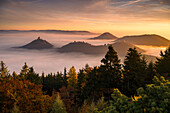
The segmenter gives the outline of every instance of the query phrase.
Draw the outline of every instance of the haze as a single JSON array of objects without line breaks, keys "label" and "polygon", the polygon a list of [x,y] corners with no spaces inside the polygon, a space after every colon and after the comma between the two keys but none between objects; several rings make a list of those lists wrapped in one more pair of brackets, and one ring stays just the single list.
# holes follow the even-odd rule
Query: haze
[{"label": "haze", "polygon": [[[88,40],[88,38],[95,37],[95,35],[70,35],[58,34],[38,33],[18,33],[14,34],[4,34],[0,35],[0,60],[5,62],[9,69],[11,74],[15,70],[18,74],[24,64],[24,62],[27,62],[28,66],[32,66],[34,67],[36,72],[40,73],[45,72],[46,74],[51,72],[55,73],[59,71],[59,72],[63,72],[65,66],[68,70],[72,65],[76,67],[77,71],[81,68],[88,64],[91,66],[97,66],[101,64],[100,62],[101,60],[104,56],[94,56],[86,55],[78,53],[69,53],[62,54],[55,51],[57,50],[35,50],[19,49],[13,48],[11,47],[16,47],[24,45],[40,36],[41,38],[46,40],[53,44],[57,48],[74,41],[84,41],[90,43],[94,45],[101,45],[105,44],[112,43],[111,41],[104,41]],[[139,46],[148,52],[145,53],[149,54],[159,56],[160,50],[164,50],[166,49],[161,47],[157,47]],[[121,58],[122,62],[124,58]]]}]

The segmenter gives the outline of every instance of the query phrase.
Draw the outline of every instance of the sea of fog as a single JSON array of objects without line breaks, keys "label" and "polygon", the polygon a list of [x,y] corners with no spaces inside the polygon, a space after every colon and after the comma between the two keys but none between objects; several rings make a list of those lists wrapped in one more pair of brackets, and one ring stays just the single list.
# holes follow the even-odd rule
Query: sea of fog
[{"label": "sea of fog", "polygon": [[[55,51],[57,50],[37,50],[17,49],[11,47],[15,47],[22,46],[30,42],[38,37],[40,37],[45,40],[46,40],[52,44],[57,48],[74,41],[82,41],[87,42],[94,45],[101,45],[105,44],[114,43],[113,42],[105,40],[100,41],[96,40],[88,40],[88,38],[91,38],[96,36],[94,35],[75,35],[61,34],[41,33],[10,33],[6,34],[2,33],[4,34],[0,34],[0,61],[4,61],[11,73],[15,70],[18,74],[19,73],[25,61],[27,63],[29,67],[33,66],[35,70],[35,72],[40,73],[44,72],[46,74],[50,73],[63,72],[64,68],[65,67],[66,67],[68,72],[70,67],[75,66],[75,67],[77,71],[82,68],[87,64],[91,66],[98,66],[102,63],[100,63],[101,59],[105,56],[96,56],[88,55],[77,53],[59,53]],[[155,55],[153,56],[159,56],[160,52],[160,50],[164,50],[167,48],[162,47],[142,46],[137,46],[147,51],[146,52],[145,54]],[[122,62],[124,58],[120,58]]]}]

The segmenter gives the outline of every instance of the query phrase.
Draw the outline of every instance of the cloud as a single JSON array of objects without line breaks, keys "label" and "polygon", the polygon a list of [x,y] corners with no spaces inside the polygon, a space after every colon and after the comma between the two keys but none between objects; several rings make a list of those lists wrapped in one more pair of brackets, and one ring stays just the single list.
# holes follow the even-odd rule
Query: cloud
[{"label": "cloud", "polygon": [[130,22],[134,22],[134,20],[143,21],[168,21],[170,18],[170,10],[169,5],[170,7],[170,1],[168,0],[0,0],[0,19],[1,17],[0,24],[1,26],[9,24],[10,25],[20,25],[25,23],[26,24],[33,24],[37,23],[42,24],[46,23],[47,24],[55,22],[54,23],[56,24],[74,22],[72,23],[80,22],[84,23],[85,22],[101,23],[105,22],[112,23],[116,22],[117,23],[122,23],[122,21]]}]

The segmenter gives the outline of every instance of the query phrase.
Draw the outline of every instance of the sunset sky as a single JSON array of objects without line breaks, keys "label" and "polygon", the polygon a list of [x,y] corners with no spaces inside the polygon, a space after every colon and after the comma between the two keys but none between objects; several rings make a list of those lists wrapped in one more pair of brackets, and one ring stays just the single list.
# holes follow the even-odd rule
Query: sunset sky
[{"label": "sunset sky", "polygon": [[34,30],[32,29],[41,30],[48,29],[65,30],[85,30],[98,33],[106,32],[110,32],[118,36],[130,35],[143,34],[158,34],[170,39],[170,0],[0,0],[0,30]]}]

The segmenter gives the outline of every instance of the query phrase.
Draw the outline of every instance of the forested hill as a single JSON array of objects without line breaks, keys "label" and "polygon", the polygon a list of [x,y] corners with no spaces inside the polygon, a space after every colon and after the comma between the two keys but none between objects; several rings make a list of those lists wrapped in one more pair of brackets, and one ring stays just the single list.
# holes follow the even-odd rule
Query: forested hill
[{"label": "forested hill", "polygon": [[140,35],[130,36],[125,36],[116,40],[115,42],[121,41],[125,41],[133,44],[139,45],[143,45],[158,46],[169,46],[170,44],[170,40],[167,39],[161,36],[153,34],[148,34],[144,35]]}]

